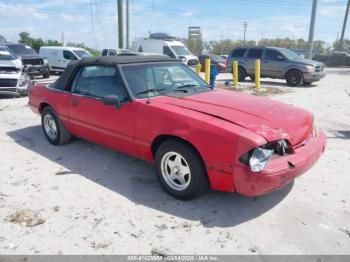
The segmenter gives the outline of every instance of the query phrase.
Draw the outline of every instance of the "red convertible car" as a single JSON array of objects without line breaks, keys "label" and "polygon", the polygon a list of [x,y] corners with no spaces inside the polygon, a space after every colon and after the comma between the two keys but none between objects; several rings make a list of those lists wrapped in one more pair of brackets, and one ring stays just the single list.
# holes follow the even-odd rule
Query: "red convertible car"
[{"label": "red convertible car", "polygon": [[72,135],[94,142],[141,159],[155,163],[157,176],[161,185],[168,193],[176,198],[186,200],[197,196],[209,189],[231,192],[235,191],[246,196],[257,196],[279,189],[310,168],[324,151],[326,142],[325,134],[316,130],[313,115],[305,110],[268,99],[230,91],[210,89],[205,82],[190,69],[179,61],[161,56],[114,56],[90,58],[71,62],[62,76],[52,85],[36,85],[29,88],[29,104],[32,110],[41,115],[43,132],[50,143],[57,145],[68,143]]}]

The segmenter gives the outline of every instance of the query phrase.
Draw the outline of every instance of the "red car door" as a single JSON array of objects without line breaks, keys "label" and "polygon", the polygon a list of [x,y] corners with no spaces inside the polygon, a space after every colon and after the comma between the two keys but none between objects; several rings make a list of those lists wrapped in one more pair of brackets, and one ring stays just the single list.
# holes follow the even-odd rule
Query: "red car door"
[{"label": "red car door", "polygon": [[[77,136],[114,149],[128,154],[136,156],[137,152],[134,142],[134,119],[135,103],[130,99],[117,70],[115,67],[95,66],[84,66],[76,75],[72,85],[72,92],[69,101],[69,121],[71,125],[71,132]],[[102,102],[102,98],[108,95],[118,95],[122,105],[119,109],[113,105],[106,105]]]}]

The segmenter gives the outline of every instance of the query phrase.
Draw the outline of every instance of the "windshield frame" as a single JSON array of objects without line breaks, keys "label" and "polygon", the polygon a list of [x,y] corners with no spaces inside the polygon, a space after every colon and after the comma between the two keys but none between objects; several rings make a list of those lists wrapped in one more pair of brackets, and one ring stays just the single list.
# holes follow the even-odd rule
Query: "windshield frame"
[{"label": "windshield frame", "polygon": [[[121,76],[124,83],[124,85],[128,92],[130,97],[133,101],[142,100],[151,98],[155,98],[165,96],[169,96],[176,97],[175,93],[180,94],[184,96],[200,93],[212,91],[212,90],[208,84],[192,70],[182,63],[180,62],[143,62],[141,63],[140,63],[118,64],[117,66]],[[149,66],[158,65],[168,65],[176,65],[183,66],[189,73],[192,76],[200,82],[204,84],[199,87],[203,90],[201,90],[197,92],[179,93],[170,91],[165,93],[165,92],[155,96],[148,95],[144,97],[137,97],[135,92],[134,91],[129,85],[129,83],[126,77],[124,70],[125,67],[143,65],[151,65]],[[207,89],[203,88],[207,86]]]}]

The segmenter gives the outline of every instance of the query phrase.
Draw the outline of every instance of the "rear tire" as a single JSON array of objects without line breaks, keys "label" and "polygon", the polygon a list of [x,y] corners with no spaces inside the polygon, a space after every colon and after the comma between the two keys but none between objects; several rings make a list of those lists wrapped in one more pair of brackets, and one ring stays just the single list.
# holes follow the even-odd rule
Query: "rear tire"
[{"label": "rear tire", "polygon": [[290,86],[294,86],[293,87],[301,85],[303,82],[303,74],[298,70],[291,70],[287,72],[285,76],[287,84]]},{"label": "rear tire", "polygon": [[244,68],[240,67],[238,67],[238,78],[239,82],[245,81],[245,80],[247,76],[247,74]]},{"label": "rear tire", "polygon": [[156,164],[157,177],[161,185],[165,191],[175,198],[182,200],[189,200],[199,196],[209,189],[209,182],[204,164],[201,158],[195,150],[189,145],[181,141],[174,139],[170,139],[161,144],[157,151],[155,156]]},{"label": "rear tire", "polygon": [[61,145],[66,144],[70,141],[71,137],[70,133],[68,131],[64,126],[57,114],[50,106],[44,108],[41,115],[42,115],[42,128],[45,136],[50,143],[54,145]]}]

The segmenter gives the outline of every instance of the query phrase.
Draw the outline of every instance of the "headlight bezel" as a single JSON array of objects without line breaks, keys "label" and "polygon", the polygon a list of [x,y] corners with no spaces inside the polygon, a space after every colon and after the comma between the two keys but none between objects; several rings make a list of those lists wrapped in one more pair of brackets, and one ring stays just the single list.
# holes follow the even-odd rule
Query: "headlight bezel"
[{"label": "headlight bezel", "polygon": [[[244,154],[239,158],[240,162],[245,164],[249,166],[250,170],[255,173],[258,173],[264,170],[268,163],[275,155],[280,156],[284,156],[284,155],[292,153],[292,149],[288,141],[283,139],[279,140],[262,145],[254,148],[250,150]],[[256,156],[260,153],[264,154],[260,156],[265,156],[262,163],[260,163],[260,168],[256,168],[256,166],[257,165],[253,166],[254,162],[254,159],[252,160],[253,157],[258,157]]]},{"label": "headlight bezel", "polygon": [[306,67],[305,65],[305,72],[310,73],[316,72],[315,71],[315,66],[311,65],[307,65]]}]

